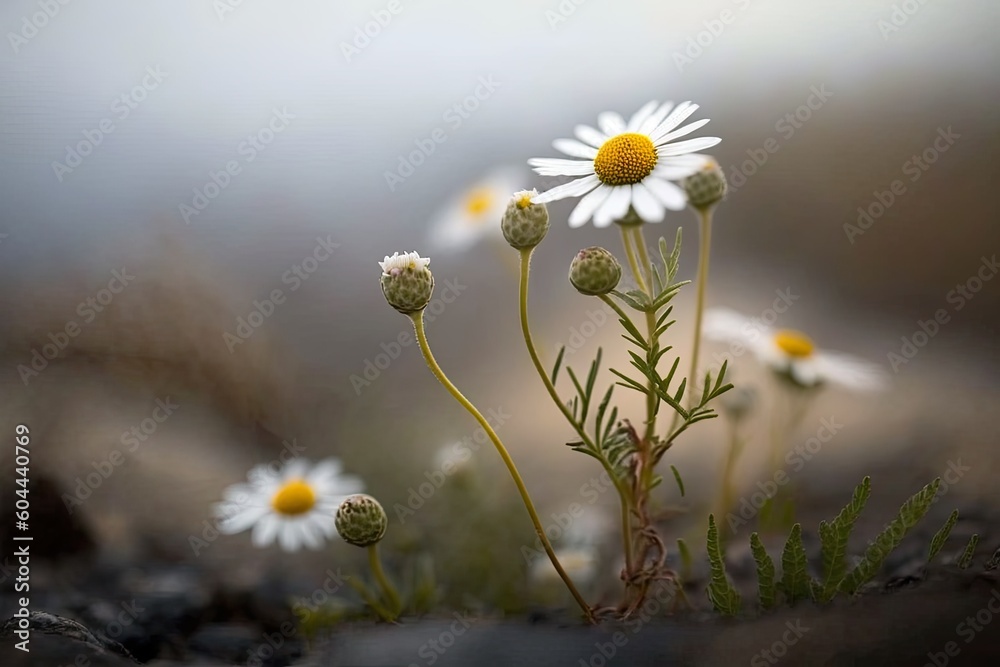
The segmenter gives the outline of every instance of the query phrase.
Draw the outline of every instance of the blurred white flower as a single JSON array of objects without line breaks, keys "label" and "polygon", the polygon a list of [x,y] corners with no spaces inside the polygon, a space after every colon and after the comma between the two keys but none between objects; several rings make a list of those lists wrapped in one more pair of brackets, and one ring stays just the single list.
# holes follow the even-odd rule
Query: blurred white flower
[{"label": "blurred white flower", "polygon": [[[596,574],[598,559],[596,550],[588,548],[564,548],[555,550],[556,556],[569,577],[577,584],[584,585],[591,581]],[[530,579],[537,584],[543,584],[561,582],[561,579],[548,557],[540,555],[532,562],[529,572]]]},{"label": "blurred white flower", "polygon": [[341,502],[348,496],[364,490],[360,479],[354,476],[341,474],[341,462],[334,458],[329,458],[311,467],[306,459],[292,459],[278,472],[265,465],[256,466],[248,474],[248,482],[230,486],[223,493],[224,501],[214,506],[215,515],[221,519],[217,528],[224,534],[234,534],[252,528],[252,541],[255,547],[266,547],[277,539],[283,550],[294,552],[304,545],[312,549],[321,549],[325,539],[336,535],[335,514]]},{"label": "blurred white flower", "polygon": [[802,387],[812,387],[826,383],[835,384],[858,391],[873,391],[885,388],[887,384],[886,372],[880,367],[848,354],[818,349],[810,338],[802,332],[786,329],[775,330],[751,318],[729,309],[710,309],[704,314],[703,335],[708,340],[741,343],[756,356],[758,360],[773,371],[789,378]]},{"label": "blurred white flower", "polygon": [[528,179],[526,173],[519,168],[505,167],[493,171],[480,180],[471,184],[453,197],[451,201],[435,214],[430,225],[430,242],[434,250],[457,251],[466,250],[485,238],[503,239],[501,232],[501,219],[512,194],[524,188]]},{"label": "blurred white flower", "polygon": [[593,217],[595,226],[604,227],[624,218],[632,210],[645,222],[662,222],[666,210],[682,210],[688,203],[684,191],[672,182],[691,176],[704,167],[709,158],[695,152],[717,145],[721,140],[715,137],[705,137],[670,143],[675,139],[692,133],[709,122],[706,118],[676,129],[700,107],[686,101],[675,107],[669,102],[662,104],[651,101],[638,110],[627,123],[617,112],[604,112],[598,116],[598,129],[578,124],[574,131],[577,139],[558,139],[553,142],[554,149],[579,160],[533,158],[528,161],[538,174],[545,176],[576,176],[580,178],[551,189],[533,198],[533,202],[540,204],[570,197],[583,197],[569,217],[569,227],[580,227]]}]

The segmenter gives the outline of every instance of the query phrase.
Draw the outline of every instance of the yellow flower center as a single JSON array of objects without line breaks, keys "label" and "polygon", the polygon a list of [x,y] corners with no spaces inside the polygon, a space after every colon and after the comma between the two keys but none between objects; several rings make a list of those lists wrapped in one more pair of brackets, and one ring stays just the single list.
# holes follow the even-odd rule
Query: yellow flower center
[{"label": "yellow flower center", "polygon": [[639,183],[651,173],[657,164],[657,152],[651,140],[643,134],[625,133],[608,139],[600,148],[594,160],[595,173],[604,184],[615,186]]},{"label": "yellow flower center", "polygon": [[519,209],[524,209],[528,208],[531,204],[531,194],[523,194],[517,201],[517,205]]},{"label": "yellow flower center", "polygon": [[316,504],[316,496],[311,486],[299,479],[295,479],[288,482],[277,491],[271,501],[273,509],[280,514],[291,515],[298,515],[310,511]]},{"label": "yellow flower center", "polygon": [[492,191],[487,188],[479,188],[470,193],[465,203],[465,211],[470,217],[470,223],[475,224],[479,224],[484,221],[478,218],[489,210],[493,203],[494,199]]},{"label": "yellow flower center", "polygon": [[779,330],[774,337],[775,344],[786,354],[791,357],[798,358],[804,358],[812,355],[815,348],[814,344],[810,338],[801,332],[793,330]]}]

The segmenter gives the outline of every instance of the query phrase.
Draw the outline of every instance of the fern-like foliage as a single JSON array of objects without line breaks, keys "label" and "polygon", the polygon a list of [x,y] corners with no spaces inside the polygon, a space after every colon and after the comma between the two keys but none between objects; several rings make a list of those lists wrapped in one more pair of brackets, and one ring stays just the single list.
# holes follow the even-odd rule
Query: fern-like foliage
[{"label": "fern-like foliage", "polygon": [[777,589],[775,581],[775,566],[763,545],[757,532],[753,532],[750,537],[751,551],[756,564],[756,572],[758,580],[758,588],[759,602],[763,610],[768,610],[774,607],[777,601]]},{"label": "fern-like foliage", "polygon": [[831,522],[820,522],[819,529],[823,562],[823,581],[816,585],[813,592],[814,600],[821,602],[828,602],[834,597],[847,572],[846,558],[849,539],[854,526],[865,506],[871,492],[871,480],[867,475],[855,489],[851,500]]},{"label": "fern-like foliage", "polygon": [[839,590],[853,595],[878,572],[888,555],[895,549],[910,530],[929,510],[940,485],[940,478],[937,478],[907,500],[901,508],[897,516],[876,538],[866,551],[860,563],[844,577]]},{"label": "fern-like foliage", "polygon": [[722,555],[718,531],[714,516],[710,514],[707,538],[707,548],[711,571],[711,580],[707,591],[708,597],[715,610],[723,614],[733,616],[739,612],[741,601],[739,594],[732,585],[726,574],[725,563]]},{"label": "fern-like foliage", "polygon": [[792,604],[801,599],[808,598],[812,592],[812,581],[807,570],[808,564],[801,534],[801,524],[796,523],[792,528],[784,548],[782,556],[782,580],[779,587],[788,602]]},{"label": "fern-like foliage", "polygon": [[943,526],[937,532],[933,537],[930,546],[926,562],[930,563],[939,552],[944,545],[957,521],[959,516],[959,510],[954,510],[950,515]]},{"label": "fern-like foliage", "polygon": [[973,534],[970,538],[962,555],[959,559],[957,564],[962,569],[966,569],[971,566],[975,553],[976,548],[980,539],[978,534]]}]

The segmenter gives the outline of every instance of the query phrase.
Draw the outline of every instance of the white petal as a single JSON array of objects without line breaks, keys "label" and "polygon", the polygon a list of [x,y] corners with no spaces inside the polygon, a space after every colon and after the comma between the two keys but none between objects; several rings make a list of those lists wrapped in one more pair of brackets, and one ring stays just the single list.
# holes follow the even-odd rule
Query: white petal
[{"label": "white petal", "polygon": [[364,484],[360,477],[352,475],[343,475],[338,477],[329,489],[331,495],[344,496],[360,493],[364,491]]},{"label": "white petal", "polygon": [[330,457],[316,464],[306,477],[306,481],[316,486],[320,486],[332,479],[336,478],[342,469],[342,464],[339,459]]},{"label": "white petal", "polygon": [[234,534],[245,531],[258,523],[270,510],[266,507],[250,507],[238,513],[227,517],[218,523],[218,530],[224,534]]},{"label": "white petal", "polygon": [[699,166],[680,166],[669,164],[661,164],[655,168],[651,174],[653,176],[665,180],[677,181],[697,173],[702,168]]},{"label": "white petal", "polygon": [[574,135],[583,142],[599,149],[608,138],[608,136],[589,126],[580,124],[574,128]]},{"label": "white petal", "polygon": [[835,352],[818,352],[815,357],[815,363],[819,376],[822,380],[841,385],[847,388],[862,391],[877,391],[885,388],[888,383],[887,373],[880,367],[847,354]]},{"label": "white petal", "polygon": [[303,458],[294,458],[287,463],[282,471],[282,479],[286,481],[294,479],[304,479],[308,473],[310,468],[310,464],[308,460]]},{"label": "white petal", "polygon": [[295,552],[299,550],[302,541],[301,532],[301,521],[286,521],[281,526],[279,534],[279,542],[282,549],[288,552]]},{"label": "white petal", "polygon": [[600,182],[596,175],[591,175],[553,188],[532,198],[532,202],[537,204],[550,202],[569,197],[581,196],[596,187]]},{"label": "white petal", "polygon": [[641,183],[632,184],[632,205],[640,218],[647,222],[659,222],[663,220],[665,213],[664,205]]},{"label": "white petal", "polygon": [[687,199],[683,190],[676,185],[670,182],[654,176],[646,178],[643,182],[644,185],[667,209],[676,211],[683,210],[687,204]]},{"label": "white petal", "polygon": [[265,547],[272,543],[281,526],[281,519],[273,514],[268,514],[261,518],[255,526],[252,535],[252,542],[255,547]]},{"label": "white petal", "polygon": [[680,137],[685,136],[699,129],[708,123],[710,119],[703,119],[692,123],[691,123],[668,133],[658,140],[655,144],[658,147]]},{"label": "white petal", "polygon": [[593,147],[573,139],[557,139],[553,141],[553,147],[563,153],[572,157],[588,159],[594,159],[599,151]]},{"label": "white petal", "polygon": [[696,104],[687,101],[680,104],[650,133],[650,137],[655,143],[661,137],[665,135],[677,127],[700,107]]},{"label": "white petal", "polygon": [[622,186],[614,186],[611,193],[595,214],[595,225],[601,227],[606,226],[611,223],[624,217],[628,211],[632,197],[632,189],[630,185],[624,185]]},{"label": "white petal", "polygon": [[650,101],[643,106],[632,116],[628,122],[627,129],[628,132],[637,132],[640,127],[641,127],[657,108],[658,104],[656,101]]},{"label": "white petal", "polygon": [[668,144],[657,149],[657,155],[663,157],[676,156],[694,152],[714,146],[721,142],[721,139],[716,137],[701,137],[676,143]]},{"label": "white petal", "polygon": [[821,379],[821,378],[813,359],[805,359],[803,360],[794,360],[789,363],[789,371],[793,378],[797,383],[806,387],[814,387]]},{"label": "white petal", "polygon": [[583,197],[569,216],[568,221],[570,228],[576,228],[582,226],[592,217],[594,213],[607,198],[611,193],[611,187],[602,184]]},{"label": "white petal", "polygon": [[580,176],[594,173],[594,162],[587,160],[574,160],[555,158],[532,158],[527,161],[534,169],[536,173],[546,176]]},{"label": "white petal", "polygon": [[704,313],[702,330],[704,339],[727,342],[738,342],[748,345],[755,343],[762,339],[770,340],[772,330],[758,320],[756,322],[750,318],[736,311],[725,308],[710,308]]},{"label": "white petal", "polygon": [[302,540],[308,548],[315,550],[321,549],[323,545],[323,538],[320,527],[315,522],[312,517],[301,523],[300,531]]},{"label": "white petal", "polygon": [[673,103],[668,101],[662,104],[640,127],[638,132],[648,135],[661,124],[664,119],[673,107]]},{"label": "white petal", "polygon": [[623,118],[617,112],[602,112],[598,117],[598,125],[602,132],[609,136],[614,136],[625,132],[626,126]]}]

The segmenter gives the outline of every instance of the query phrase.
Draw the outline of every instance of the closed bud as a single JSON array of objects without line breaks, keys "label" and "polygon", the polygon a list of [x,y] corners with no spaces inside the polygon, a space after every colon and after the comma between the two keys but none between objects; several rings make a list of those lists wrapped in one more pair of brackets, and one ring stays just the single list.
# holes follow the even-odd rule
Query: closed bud
[{"label": "closed bud", "polygon": [[571,264],[569,275],[570,281],[577,290],[586,295],[594,296],[607,294],[617,286],[623,273],[618,261],[610,251],[600,247],[591,247],[582,250],[575,256]]},{"label": "closed bud", "polygon": [[415,252],[401,254],[397,252],[391,257],[387,256],[379,264],[382,269],[381,288],[388,303],[399,312],[408,315],[422,310],[429,302],[433,294],[434,282],[433,276],[427,267],[429,263],[429,258],[422,258]]},{"label": "closed bud", "polygon": [[549,228],[549,216],[545,204],[533,204],[531,199],[539,193],[535,190],[517,192],[513,195],[506,208],[501,224],[503,234],[508,243],[514,248],[519,250],[532,248],[538,245],[544,238]]},{"label": "closed bud", "polygon": [[724,198],[727,191],[727,184],[724,173],[717,161],[709,157],[706,163],[701,170],[683,180],[682,185],[686,193],[691,206],[698,209],[705,209],[711,207]]},{"label": "closed bud", "polygon": [[336,529],[342,538],[350,544],[361,547],[367,547],[375,544],[381,540],[386,531],[388,520],[386,513],[380,503],[370,495],[362,494],[356,494],[348,497],[342,502],[336,513],[335,520]]}]

